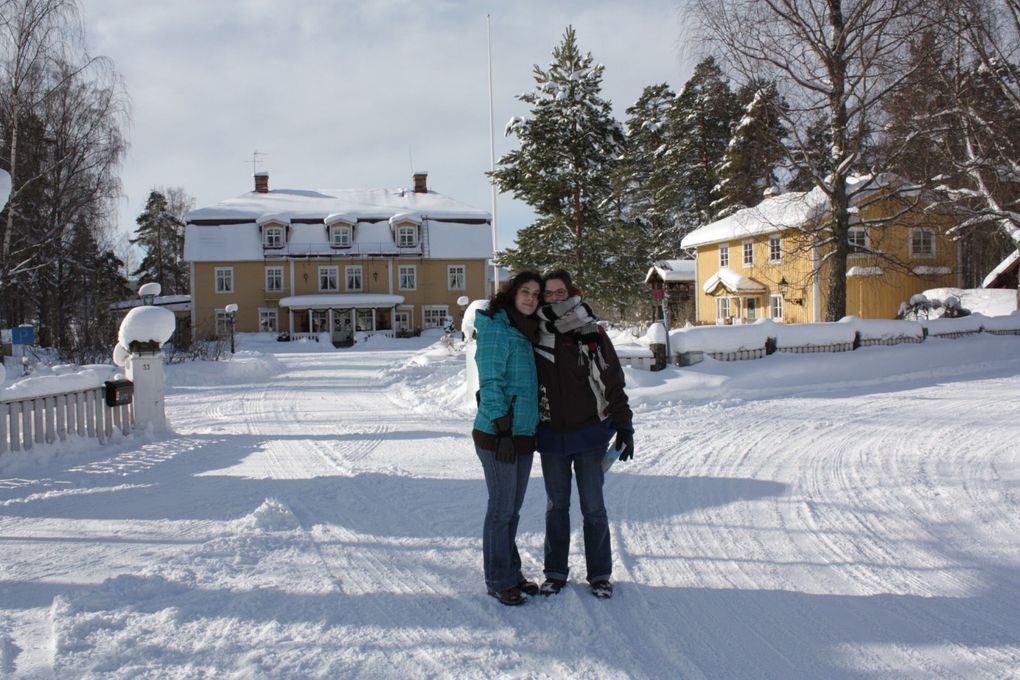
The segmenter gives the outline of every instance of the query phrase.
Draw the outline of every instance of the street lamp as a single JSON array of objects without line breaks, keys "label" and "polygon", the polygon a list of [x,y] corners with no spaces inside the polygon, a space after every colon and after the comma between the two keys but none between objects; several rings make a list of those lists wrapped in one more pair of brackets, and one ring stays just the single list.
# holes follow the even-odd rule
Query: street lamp
[{"label": "street lamp", "polygon": [[235,354],[235,325],[236,315],[238,308],[237,304],[232,303],[227,305],[225,308],[225,312],[227,313],[230,326],[231,348],[231,354]]}]

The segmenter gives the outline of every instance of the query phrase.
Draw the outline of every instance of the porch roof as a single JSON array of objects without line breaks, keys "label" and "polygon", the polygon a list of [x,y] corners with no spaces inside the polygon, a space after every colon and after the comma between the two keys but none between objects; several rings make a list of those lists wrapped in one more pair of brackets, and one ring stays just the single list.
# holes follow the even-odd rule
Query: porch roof
[{"label": "porch roof", "polygon": [[289,296],[280,299],[279,306],[294,309],[317,309],[370,308],[391,307],[403,303],[405,298],[399,295],[379,294],[364,294],[353,293],[349,294],[316,294]]},{"label": "porch roof", "polygon": [[722,268],[705,282],[703,289],[708,295],[718,295],[722,290],[732,294],[747,293],[752,294],[763,293],[767,290],[765,285],[749,277],[744,276],[728,268]]}]

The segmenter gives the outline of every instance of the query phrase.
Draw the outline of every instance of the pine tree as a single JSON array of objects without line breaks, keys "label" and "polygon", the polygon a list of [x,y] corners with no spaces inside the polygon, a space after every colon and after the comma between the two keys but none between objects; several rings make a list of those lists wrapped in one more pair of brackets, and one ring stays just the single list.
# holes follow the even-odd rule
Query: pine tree
[{"label": "pine tree", "polygon": [[187,293],[189,286],[182,257],[183,251],[183,226],[180,220],[168,211],[168,203],[164,193],[152,189],[148,198],[145,209],[135,221],[138,225],[131,243],[140,245],[145,251],[145,255],[137,269],[133,273],[142,283],[153,282],[159,283],[164,295]]},{"label": "pine tree", "polygon": [[668,115],[676,95],[666,83],[646,87],[635,104],[627,109],[627,143],[619,168],[619,184],[624,203],[623,209],[627,219],[636,223],[641,239],[640,249],[648,260],[680,257],[679,239],[674,232],[676,213],[668,198],[675,193],[676,182],[665,159],[667,147]]},{"label": "pine tree", "polygon": [[717,220],[742,208],[755,206],[761,201],[764,190],[777,185],[776,168],[781,165],[786,155],[783,141],[788,133],[781,116],[784,106],[774,84],[769,82],[753,82],[742,87],[736,96],[742,108],[742,115],[733,127],[732,134],[717,173],[720,180],[718,186],[719,198],[711,204]]},{"label": "pine tree", "polygon": [[739,104],[720,68],[711,56],[696,65],[692,76],[676,99],[670,113],[665,160],[675,181],[673,193],[663,197],[676,213],[678,235],[682,237],[713,216],[712,204],[718,197],[718,182],[717,170],[724,156],[730,137],[731,125],[737,121],[740,111]]},{"label": "pine tree", "polygon": [[499,262],[513,269],[559,267],[569,268],[588,296],[615,307],[624,296],[632,295],[637,272],[615,271],[617,253],[628,246],[625,227],[609,227],[614,172],[624,141],[622,129],[612,116],[610,103],[600,97],[603,66],[594,64],[590,53],[581,54],[573,27],[568,26],[561,42],[553,51],[553,60],[547,70],[534,66],[535,89],[517,98],[531,107],[529,118],[514,118],[507,127],[507,134],[517,136],[521,146],[500,159],[498,168],[492,175],[499,188],[528,203],[538,215],[537,221],[519,231],[516,246],[498,254]]}]

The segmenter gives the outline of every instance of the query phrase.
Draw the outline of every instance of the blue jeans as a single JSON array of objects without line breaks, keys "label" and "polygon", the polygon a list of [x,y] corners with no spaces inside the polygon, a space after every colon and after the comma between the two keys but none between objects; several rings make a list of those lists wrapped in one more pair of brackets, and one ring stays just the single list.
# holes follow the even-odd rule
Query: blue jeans
[{"label": "blue jeans", "polygon": [[612,552],[608,521],[603,496],[604,474],[601,465],[606,450],[601,449],[573,454],[541,454],[541,462],[547,497],[544,575],[548,578],[567,580],[569,571],[568,560],[571,533],[569,513],[573,470],[576,474],[580,506],[583,517],[583,532],[588,583],[610,578],[612,574]]},{"label": "blue jeans", "polygon": [[476,453],[481,461],[488,491],[488,500],[483,529],[483,553],[484,575],[487,588],[490,593],[498,592],[517,585],[524,579],[521,569],[521,562],[516,543],[517,527],[533,461],[533,454],[517,455],[516,463],[500,463],[495,461],[495,452],[476,447]]}]

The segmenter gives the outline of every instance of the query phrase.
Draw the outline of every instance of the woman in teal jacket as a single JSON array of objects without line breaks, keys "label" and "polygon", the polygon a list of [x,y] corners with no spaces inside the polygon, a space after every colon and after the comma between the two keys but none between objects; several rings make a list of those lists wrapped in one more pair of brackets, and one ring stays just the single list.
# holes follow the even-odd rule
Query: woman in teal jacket
[{"label": "woman in teal jacket", "polygon": [[538,585],[524,577],[516,544],[517,527],[532,465],[538,419],[538,384],[532,343],[537,334],[537,321],[534,316],[540,302],[541,276],[535,272],[521,272],[508,281],[490,301],[488,310],[476,316],[477,345],[475,358],[479,377],[479,403],[472,434],[477,454],[482,464],[488,491],[488,500],[483,531],[483,557],[485,581],[489,593],[505,605],[519,605],[538,592]]}]

